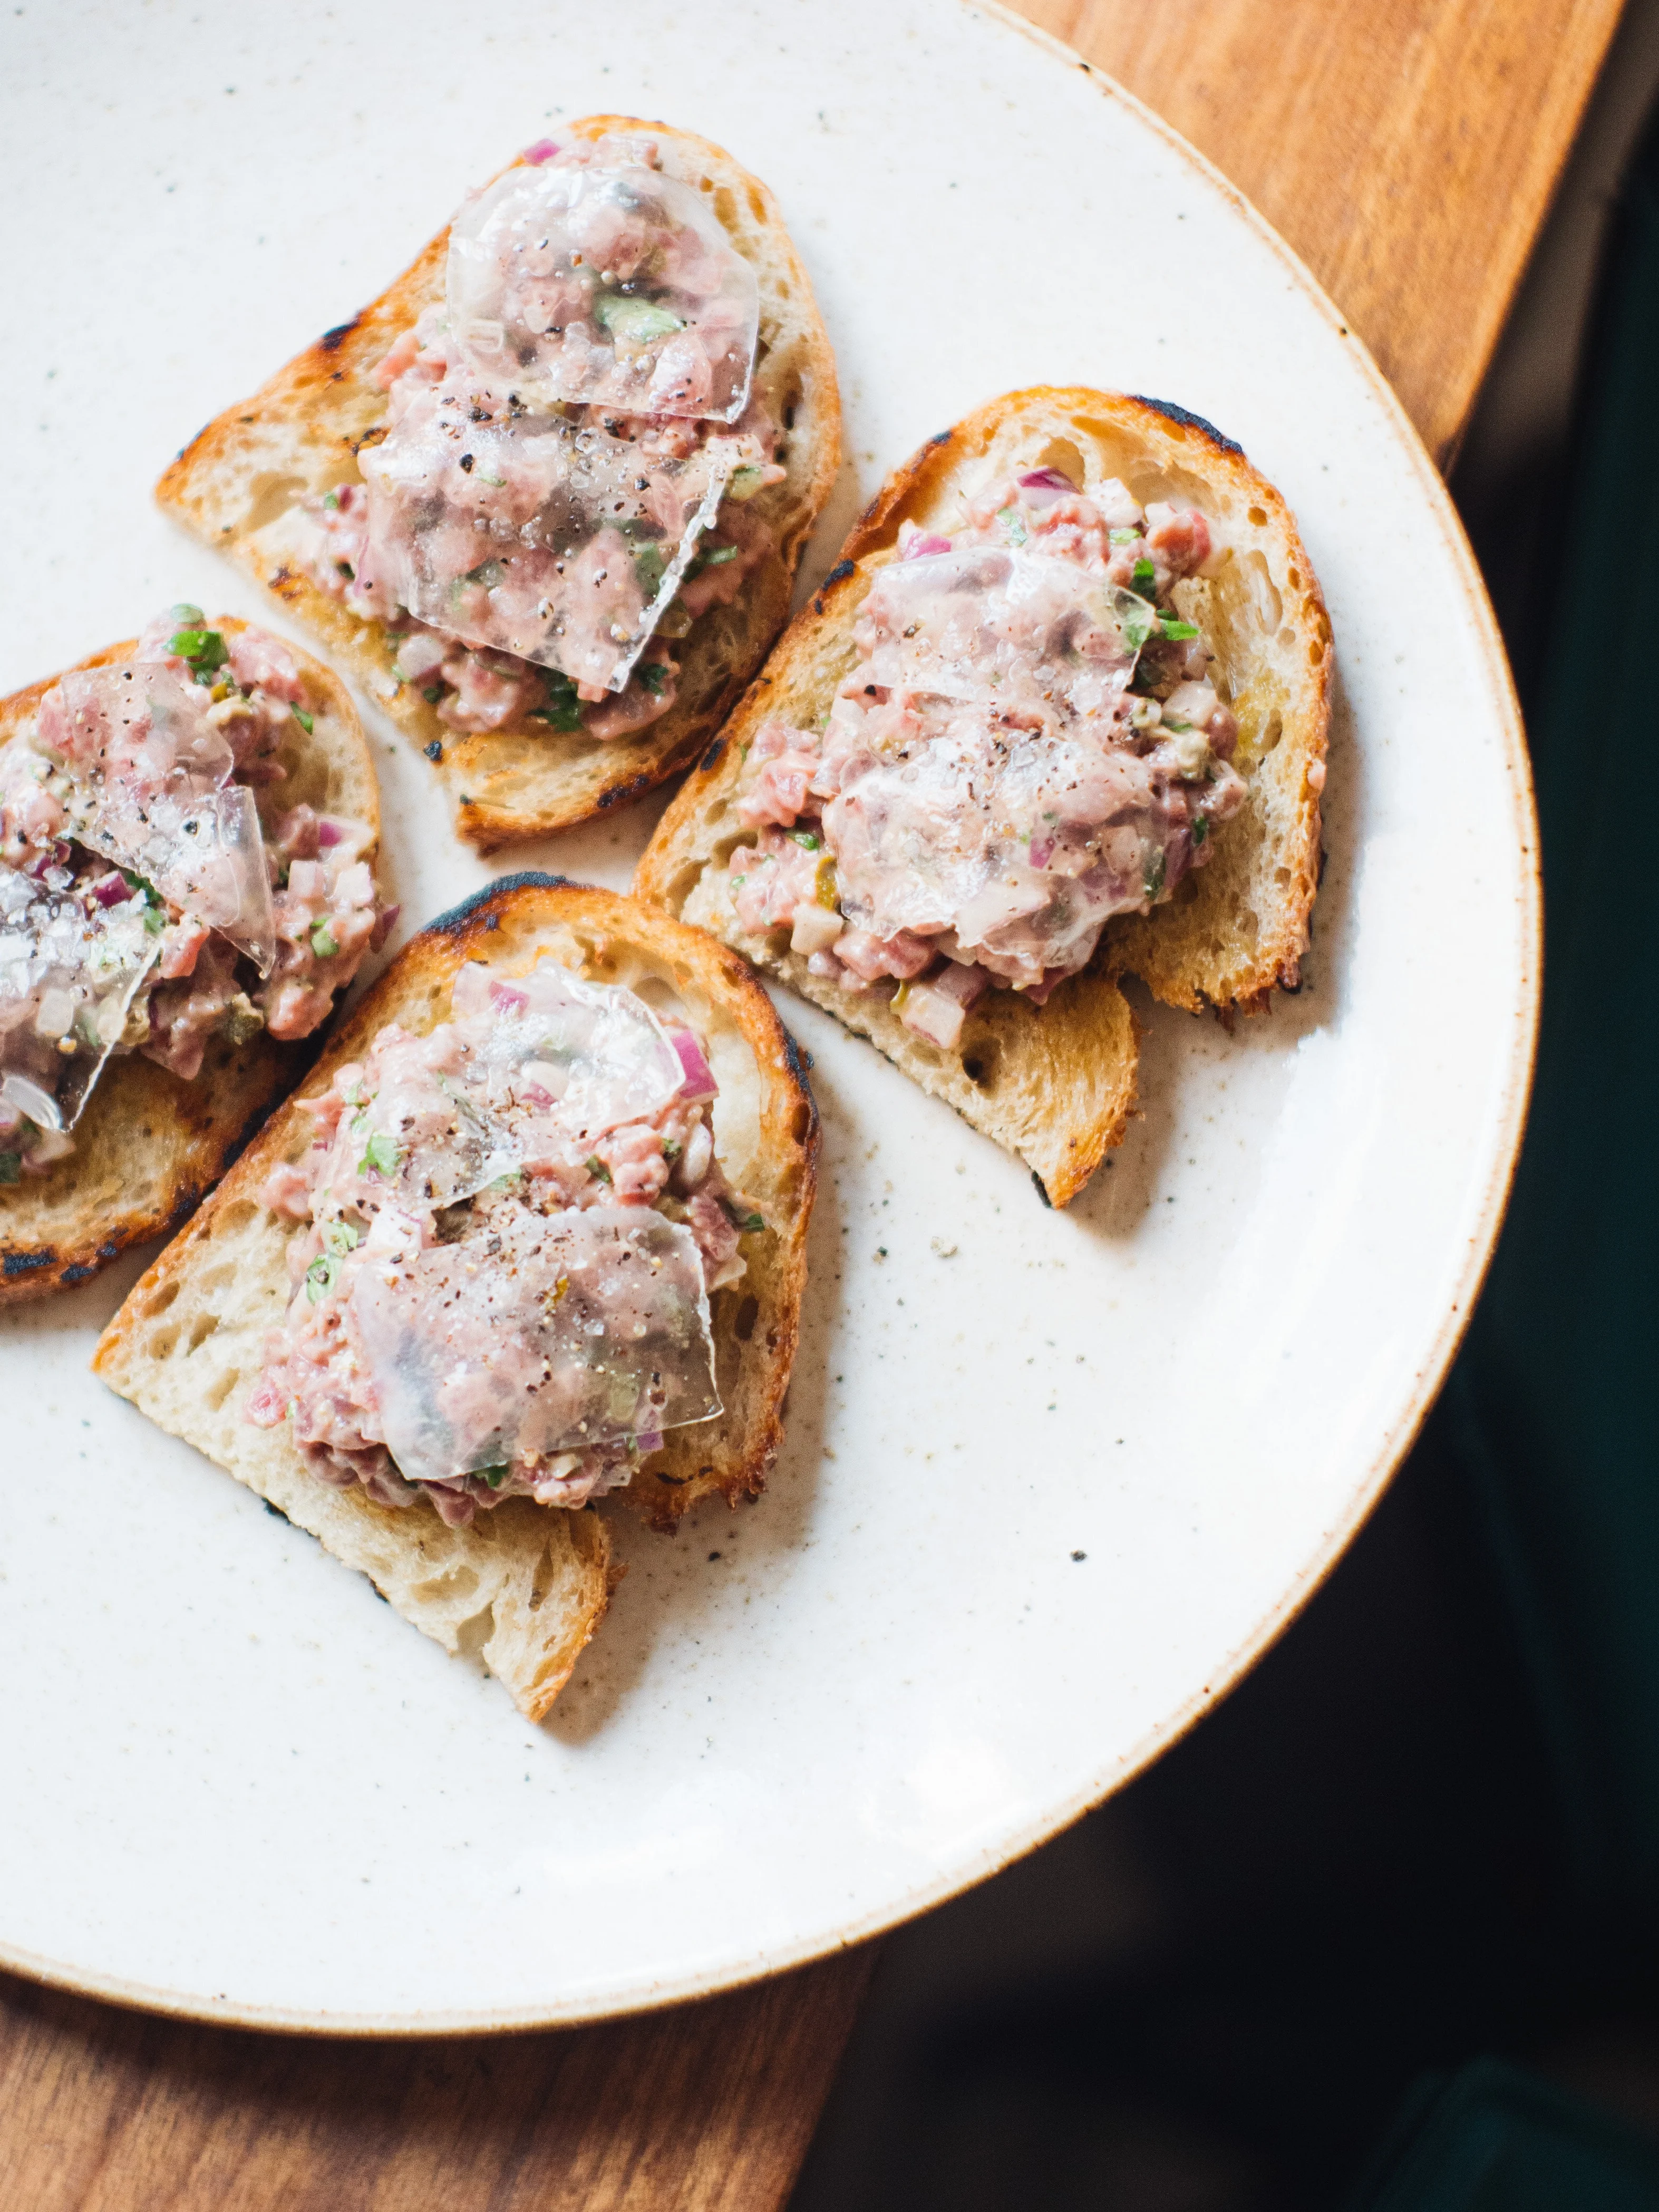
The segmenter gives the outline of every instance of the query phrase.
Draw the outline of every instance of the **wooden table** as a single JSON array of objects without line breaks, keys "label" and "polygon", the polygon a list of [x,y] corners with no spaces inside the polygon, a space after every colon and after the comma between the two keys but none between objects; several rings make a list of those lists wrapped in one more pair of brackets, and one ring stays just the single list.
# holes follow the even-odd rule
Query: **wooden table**
[{"label": "wooden table", "polygon": [[[872,1961],[867,1950],[681,2010],[588,2029],[486,2040],[347,2045],[215,2029],[136,2015],[0,1977],[0,2205],[23,2212],[769,2212],[787,2196],[852,2026]],[[1024,12],[1158,109],[1254,199],[1334,296],[1390,376],[1431,450],[1444,464],[1462,430],[1617,20],[1620,0],[1025,0]]]}]

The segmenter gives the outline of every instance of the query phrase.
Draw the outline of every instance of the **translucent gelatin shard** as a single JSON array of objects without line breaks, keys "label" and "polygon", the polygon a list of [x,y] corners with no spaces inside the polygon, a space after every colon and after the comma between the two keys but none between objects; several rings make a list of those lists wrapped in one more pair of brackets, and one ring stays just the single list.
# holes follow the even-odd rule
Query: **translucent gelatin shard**
[{"label": "translucent gelatin shard", "polygon": [[1110,712],[1133,678],[1137,656],[1156,618],[1156,610],[1132,593],[1110,586],[1074,562],[1012,550],[974,547],[890,564],[878,574],[860,617],[860,635],[900,672],[945,698],[984,698],[988,686],[1036,681],[1073,713]]},{"label": "translucent gelatin shard", "polygon": [[474,647],[498,650],[566,673],[591,697],[621,690],[678,589],[703,532],[713,525],[735,463],[732,440],[702,441],[687,423],[619,427],[580,417],[524,412],[500,382],[483,383],[462,372],[416,396],[382,441],[360,456],[370,499],[367,573],[381,590],[420,621]]},{"label": "translucent gelatin shard", "polygon": [[384,1086],[352,1119],[349,1133],[365,1170],[396,1190],[402,1200],[422,1208],[456,1205],[519,1170],[522,1150],[511,1133],[447,1078],[435,1083]]},{"label": "translucent gelatin shard", "polygon": [[234,763],[232,748],[211,717],[211,693],[164,664],[137,663],[134,665],[70,671],[43,702],[41,734],[66,760],[79,780],[118,781],[132,787],[161,787],[177,776],[194,789],[206,792],[228,779]]},{"label": "translucent gelatin shard", "polygon": [[395,1263],[365,1266],[351,1293],[353,1322],[371,1370],[387,1448],[408,1480],[442,1482],[503,1463],[609,1444],[712,1418],[722,1410],[714,1372],[714,1352],[701,1255],[690,1231],[644,1207],[593,1207],[546,1218],[526,1211],[490,1216],[490,1231],[504,1246],[490,1266],[478,1267],[466,1243],[407,1252]]},{"label": "translucent gelatin shard", "polygon": [[61,680],[50,719],[43,708],[42,736],[67,759],[76,784],[72,834],[79,842],[149,880],[165,900],[225,937],[268,975],[276,953],[274,909],[259,820],[252,792],[231,781],[232,749],[213,720],[210,693],[163,665],[73,672]]},{"label": "translucent gelatin shard", "polygon": [[648,166],[641,148],[611,137],[543,167],[514,167],[463,210],[451,228],[446,304],[455,337],[486,377],[508,377],[522,399],[538,407],[558,402],[623,408],[634,414],[736,422],[747,403],[759,327],[758,287],[754,270],[733,247],[705,195]]},{"label": "translucent gelatin shard", "polygon": [[533,1109],[557,1107],[560,1120],[586,1139],[628,1122],[652,1117],[680,1094],[687,1079],[676,1048],[644,1002],[623,988],[584,982],[550,958],[521,976],[501,980],[481,963],[468,963],[457,979],[452,1002],[457,1021],[486,1012],[492,1024],[467,1079],[491,1104],[515,1100]]},{"label": "translucent gelatin shard", "polygon": [[149,924],[154,908],[142,890],[108,907],[85,904],[67,891],[57,891],[0,863],[0,1090],[14,1106],[43,1127],[73,1128],[113,1050],[122,1039],[132,1001],[160,953],[160,933]]}]

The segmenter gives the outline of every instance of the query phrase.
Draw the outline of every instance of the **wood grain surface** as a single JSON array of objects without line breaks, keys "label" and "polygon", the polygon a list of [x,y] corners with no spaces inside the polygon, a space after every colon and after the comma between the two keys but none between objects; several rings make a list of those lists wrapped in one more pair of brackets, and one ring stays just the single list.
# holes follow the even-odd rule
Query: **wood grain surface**
[{"label": "wood grain surface", "polygon": [[[481,2041],[327,2042],[224,2031],[131,2014],[0,1977],[0,2207],[38,2212],[774,2212],[787,2196],[830,2086],[871,1968],[867,1950],[693,2007],[588,2029]],[[1391,377],[1430,448],[1443,461],[1453,452],[1614,27],[1616,0],[1024,0],[1024,12],[1121,81],[1191,138],[1272,219],[1341,307]]]},{"label": "wood grain surface", "polygon": [[1302,257],[1378,360],[1441,465],[1451,459],[1618,20],[1621,0],[1010,0],[1018,13],[1066,41],[1158,112],[1235,182]]},{"label": "wood grain surface", "polygon": [[622,2212],[739,2212],[781,2204],[793,2182],[851,2027],[872,1961],[868,1948],[692,2007],[582,2030],[495,2038],[379,2043],[250,2033],[143,2016],[0,1977],[0,2205],[8,2212],[544,2212],[553,2207]]}]

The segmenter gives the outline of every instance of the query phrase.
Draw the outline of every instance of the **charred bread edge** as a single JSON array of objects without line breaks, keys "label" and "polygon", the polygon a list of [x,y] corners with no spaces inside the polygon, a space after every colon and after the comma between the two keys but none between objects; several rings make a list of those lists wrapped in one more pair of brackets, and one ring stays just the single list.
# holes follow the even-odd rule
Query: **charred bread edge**
[{"label": "charred bread edge", "polygon": [[[356,453],[351,410],[326,405],[332,389],[368,372],[440,286],[449,233],[447,225],[372,302],[289,362],[249,398],[222,411],[180,453],[156,483],[156,500],[206,543],[228,553],[330,647],[422,751],[437,744],[458,799],[458,832],[483,854],[577,824],[639,798],[692,761],[731,710],[787,619],[793,573],[840,468],[841,413],[834,356],[807,276],[771,190],[712,142],[664,123],[603,114],[562,125],[562,136],[596,138],[610,130],[648,132],[685,149],[688,161],[720,173],[769,235],[788,285],[791,305],[805,322],[795,378],[812,446],[795,517],[770,558],[746,579],[741,602],[751,611],[754,629],[741,659],[695,714],[674,708],[637,737],[603,741],[572,738],[560,750],[555,732],[527,722],[479,736],[453,732],[410,685],[387,702],[374,689],[389,662],[381,626],[350,614],[305,577],[280,566],[274,574],[249,541],[275,514],[225,521],[212,480],[219,468],[250,442],[240,434],[257,423],[349,417],[338,441]],[[535,773],[559,787],[529,807],[505,807],[471,796],[467,782],[488,779],[490,747],[512,739],[537,745],[548,757]],[[682,659],[682,691],[691,691],[700,658],[718,672],[716,609],[689,635]]]},{"label": "charred bread edge", "polygon": [[[262,1034],[188,1082],[135,1054],[106,1073],[83,1117],[76,1152],[39,1179],[31,1177],[0,1194],[0,1309],[35,1301],[90,1279],[131,1245],[179,1229],[257,1133],[276,1102],[301,1079],[319,1046],[316,1038],[285,1046]],[[51,1234],[24,1230],[15,1217],[31,1197],[37,1217],[75,1181],[77,1163],[85,1170],[88,1146],[122,1121],[135,1129],[147,1109],[161,1131],[143,1139],[159,1156],[176,1139],[176,1157],[154,1178],[158,1187],[150,1200],[86,1212]],[[355,751],[374,837],[368,857],[379,851],[379,792],[369,749],[347,688],[329,667],[307,651],[287,641],[312,696],[325,698],[327,714]],[[0,742],[4,742],[67,672],[124,664],[137,649],[137,638],[106,648],[0,701]],[[250,627],[243,619],[216,617],[216,627],[238,633]],[[301,750],[315,742],[302,732],[292,741]],[[193,1113],[198,1128],[181,1138]]]}]

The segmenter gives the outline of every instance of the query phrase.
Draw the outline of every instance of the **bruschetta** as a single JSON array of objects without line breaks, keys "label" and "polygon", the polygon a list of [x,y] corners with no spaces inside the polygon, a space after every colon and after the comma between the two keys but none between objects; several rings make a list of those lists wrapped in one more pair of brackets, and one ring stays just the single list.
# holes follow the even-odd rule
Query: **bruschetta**
[{"label": "bruschetta", "polygon": [[696,757],[750,680],[787,617],[795,568],[838,470],[841,418],[833,358],[806,275],[769,191],[715,145],[662,125],[602,115],[574,122],[525,154],[469,202],[386,292],[204,429],[160,480],[160,503],[275,592],[437,766],[454,798],[459,833],[483,852],[568,826],[640,795]]},{"label": "bruschetta", "polygon": [[667,1528],[701,1496],[753,1497],[776,1455],[798,1327],[818,1144],[817,1120],[799,1057],[748,966],[707,936],[611,892],[526,874],[501,880],[416,937],[349,1018],[312,1073],[128,1297],[97,1348],[94,1370],[160,1426],[186,1439],[372,1580],[402,1615],[450,1650],[476,1650],[532,1719],[546,1712],[605,1611],[612,1567],[602,1501],[617,1495]]},{"label": "bruschetta", "polygon": [[131,639],[0,702],[0,1304],[34,1298],[86,1280],[131,1244],[178,1225],[304,1068],[312,1037],[392,921],[376,885],[380,803],[368,749],[346,689],[319,661],[255,627],[180,605]]},{"label": "bruschetta", "polygon": [[1124,1133],[1135,1098],[1136,1024],[1119,981],[1132,973],[1173,1006],[1255,1011],[1297,981],[1317,882],[1331,671],[1331,629],[1291,511],[1233,441],[1178,407],[1090,390],[1042,388],[1008,394],[930,441],[888,482],[856,526],[838,562],[666,811],[635,878],[638,896],[709,931],[844,1022],[1030,1167],[1048,1203],[1068,1203]]}]

